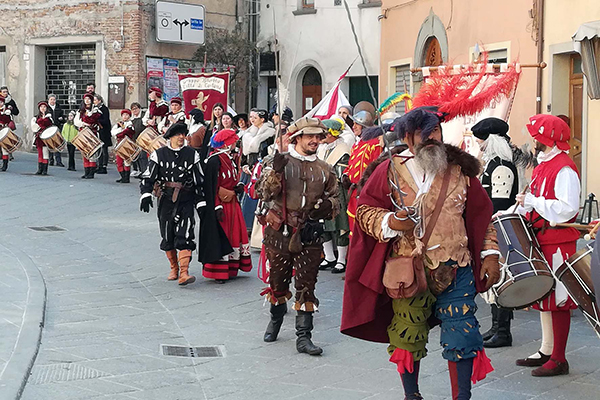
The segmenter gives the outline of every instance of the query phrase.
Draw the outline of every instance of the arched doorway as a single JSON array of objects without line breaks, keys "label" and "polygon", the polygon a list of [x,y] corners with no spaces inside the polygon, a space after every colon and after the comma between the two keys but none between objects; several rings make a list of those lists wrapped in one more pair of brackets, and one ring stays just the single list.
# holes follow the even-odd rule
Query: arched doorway
[{"label": "arched doorway", "polygon": [[424,53],[423,66],[438,66],[443,64],[443,60],[442,55],[441,48],[440,44],[438,40],[434,35],[427,40]]},{"label": "arched doorway", "polygon": [[322,98],[322,80],[319,71],[313,67],[309,67],[304,74],[302,81],[302,115],[304,115],[320,102]]}]

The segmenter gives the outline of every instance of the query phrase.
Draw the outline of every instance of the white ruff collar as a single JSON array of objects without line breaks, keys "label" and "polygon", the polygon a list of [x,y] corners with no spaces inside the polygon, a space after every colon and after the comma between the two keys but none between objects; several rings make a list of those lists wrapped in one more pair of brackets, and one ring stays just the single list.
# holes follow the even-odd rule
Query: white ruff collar
[{"label": "white ruff collar", "polygon": [[563,152],[567,153],[568,155],[568,151],[565,151],[558,149],[555,145],[550,151],[546,153],[544,152],[540,152],[537,157],[538,164],[539,163],[546,162],[551,160],[558,155]]},{"label": "white ruff collar", "polygon": [[289,154],[293,157],[302,161],[304,161],[313,162],[317,160],[317,158],[316,154],[305,156],[304,156],[300,154],[295,150],[295,146],[291,143],[288,148]]}]

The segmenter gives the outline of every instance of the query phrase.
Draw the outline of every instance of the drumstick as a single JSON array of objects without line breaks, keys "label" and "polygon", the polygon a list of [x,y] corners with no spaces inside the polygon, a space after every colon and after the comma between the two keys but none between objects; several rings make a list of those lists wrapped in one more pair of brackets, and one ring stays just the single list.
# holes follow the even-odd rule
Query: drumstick
[{"label": "drumstick", "polygon": [[[529,188],[530,184],[529,182],[520,194],[522,195],[526,194],[526,193]],[[514,214],[516,211],[518,207],[519,203],[517,202],[514,206],[511,212],[511,214]]]},{"label": "drumstick", "polygon": [[595,239],[596,237],[596,233],[600,227],[600,221],[599,221],[588,234],[584,235],[584,239],[587,240]]}]

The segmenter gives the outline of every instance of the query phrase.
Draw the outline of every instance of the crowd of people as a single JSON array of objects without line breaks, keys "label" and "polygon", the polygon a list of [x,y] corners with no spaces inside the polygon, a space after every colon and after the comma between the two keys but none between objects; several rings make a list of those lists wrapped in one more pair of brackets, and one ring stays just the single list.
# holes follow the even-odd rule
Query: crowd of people
[{"label": "crowd of people", "polygon": [[[207,121],[201,109],[192,109],[187,116],[178,97],[163,102],[160,88],[150,88],[148,108],[144,113],[139,103],[133,103],[112,127],[103,100],[90,85],[79,110],[64,116],[53,95],[38,104],[38,114],[32,121],[38,152],[39,174],[47,174],[48,165],[63,166],[59,153],[51,153],[38,134],[55,124],[68,142],[69,170],[75,170],[73,139],[84,127],[92,130],[102,142],[98,160],[84,158],[85,180],[106,172],[109,146],[130,137],[134,142],[145,129],[154,128],[166,144],[148,154],[144,153],[131,165],[118,155],[116,161],[121,183],[130,183],[130,177],[140,177],[140,211],[149,212],[156,198],[162,249],[171,268],[167,279],[184,286],[197,280],[188,272],[193,252],[197,250],[203,277],[222,283],[252,269],[251,244],[261,249],[259,273],[267,286],[261,293],[270,304],[270,319],[264,335],[264,342],[276,341],[290,302],[296,313],[297,352],[320,356],[324,350],[312,342],[313,314],[320,308],[315,288],[319,271],[346,272],[341,332],[350,336],[388,344],[389,360],[397,365],[407,400],[421,399],[418,383],[420,360],[427,355],[428,334],[433,326],[441,325],[442,356],[448,363],[453,399],[470,399],[471,383],[483,379],[493,369],[484,349],[512,345],[510,326],[513,311],[499,307],[490,288],[501,280],[498,239],[491,217],[513,212],[523,214],[532,223],[543,254],[553,270],[574,253],[578,232],[572,228],[552,226],[550,222],[572,222],[579,210],[580,184],[577,168],[567,154],[570,131],[565,119],[549,115],[533,115],[526,127],[536,145],[537,158],[529,193],[518,193],[523,168],[534,166],[532,154],[524,155],[510,141],[508,123],[496,118],[486,118],[471,128],[481,148],[481,160],[443,141],[442,123],[446,117],[434,107],[417,108],[377,125],[375,107],[367,102],[341,107],[331,119],[302,118],[295,120],[290,108],[253,109],[247,114],[231,115],[223,104],[215,104]],[[515,363],[534,368],[532,376],[552,376],[570,373],[565,352],[574,302],[558,281],[556,291],[533,307],[541,311],[542,338],[540,351]],[[493,325],[489,332],[481,334],[474,299],[481,293],[492,306]],[[0,91],[0,124],[9,126],[18,110],[11,98]],[[8,163],[8,154],[3,153],[3,171]],[[294,278],[295,296],[289,289]],[[197,213],[200,225],[196,236]]]}]

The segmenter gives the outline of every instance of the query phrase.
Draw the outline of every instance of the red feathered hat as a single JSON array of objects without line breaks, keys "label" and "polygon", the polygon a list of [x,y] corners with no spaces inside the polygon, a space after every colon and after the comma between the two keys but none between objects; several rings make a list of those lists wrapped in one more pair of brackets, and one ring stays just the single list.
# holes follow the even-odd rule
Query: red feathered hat
[{"label": "red feathered hat", "polygon": [[175,97],[171,98],[170,103],[173,104],[171,103],[176,103],[180,105],[182,105],[182,99],[179,97]]},{"label": "red feathered hat", "polygon": [[235,144],[239,139],[237,134],[234,130],[230,129],[223,129],[216,134],[211,140],[211,144],[213,148],[218,149]]},{"label": "red feathered hat", "polygon": [[530,117],[529,122],[526,126],[532,138],[547,146],[552,147],[556,146],[561,150],[569,150],[570,128],[561,118],[552,115],[544,114],[539,114]]},{"label": "red feathered hat", "polygon": [[130,117],[132,114],[132,113],[130,109],[124,109],[121,111],[121,115],[126,114],[128,114]]},{"label": "red feathered hat", "polygon": [[156,92],[159,97],[162,96],[162,89],[161,89],[158,87],[150,87],[149,92],[147,93]]},{"label": "red feathered hat", "polygon": [[94,98],[94,94],[92,93],[87,92],[83,95],[83,99],[86,99],[84,98],[89,97],[92,101],[93,103]]}]

